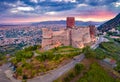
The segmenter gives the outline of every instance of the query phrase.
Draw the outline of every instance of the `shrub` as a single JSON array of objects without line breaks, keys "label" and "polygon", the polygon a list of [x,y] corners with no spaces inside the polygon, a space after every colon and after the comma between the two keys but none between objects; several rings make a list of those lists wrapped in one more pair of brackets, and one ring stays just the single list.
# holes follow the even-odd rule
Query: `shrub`
[{"label": "shrub", "polygon": [[64,82],[69,82],[70,80],[70,78],[69,77],[65,77],[64,80]]},{"label": "shrub", "polygon": [[120,64],[119,62],[115,68],[113,68],[117,71],[120,71]]},{"label": "shrub", "polygon": [[27,78],[27,76],[25,75],[23,75],[23,80],[26,80]]},{"label": "shrub", "polygon": [[96,57],[96,53],[93,51],[95,50],[93,50],[88,46],[84,48],[83,51],[83,52],[87,58]]},{"label": "shrub", "polygon": [[20,67],[16,69],[17,74],[21,76],[22,74],[22,67]]},{"label": "shrub", "polygon": [[75,77],[74,73],[72,72],[71,71],[68,75],[68,77],[72,79],[73,78]]},{"label": "shrub", "polygon": [[79,64],[79,63],[75,65],[74,70],[75,70],[75,74],[79,74],[84,67],[83,64]]}]

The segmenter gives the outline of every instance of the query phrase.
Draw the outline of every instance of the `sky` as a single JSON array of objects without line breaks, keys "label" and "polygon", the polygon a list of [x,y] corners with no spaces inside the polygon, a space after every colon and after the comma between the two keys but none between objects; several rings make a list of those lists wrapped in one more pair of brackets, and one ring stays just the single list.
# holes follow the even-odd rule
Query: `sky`
[{"label": "sky", "polygon": [[36,22],[46,21],[61,20],[65,20],[67,16],[68,17],[75,17],[76,20],[83,21],[90,21],[101,22],[106,21],[114,17],[119,13],[120,9],[120,0],[0,0],[0,23],[11,23],[11,24],[15,23],[19,23]]}]

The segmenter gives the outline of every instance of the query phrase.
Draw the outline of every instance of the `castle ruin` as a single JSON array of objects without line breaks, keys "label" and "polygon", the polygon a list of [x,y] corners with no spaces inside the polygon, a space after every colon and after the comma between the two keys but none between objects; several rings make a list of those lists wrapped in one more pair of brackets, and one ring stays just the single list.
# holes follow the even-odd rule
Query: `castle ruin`
[{"label": "castle ruin", "polygon": [[92,25],[84,27],[75,27],[74,23],[75,25],[74,17],[67,17],[67,23],[66,21],[67,26],[65,27],[68,27],[63,30],[56,31],[52,31],[51,29],[46,28],[42,28],[42,33],[43,31],[42,37],[43,35],[42,42],[42,48],[45,49],[51,49],[55,47],[62,46],[60,45],[68,46],[72,46],[78,48],[83,48],[85,45],[95,41],[96,40],[95,37],[95,33],[96,35],[95,31],[95,29],[96,31],[95,26]]}]

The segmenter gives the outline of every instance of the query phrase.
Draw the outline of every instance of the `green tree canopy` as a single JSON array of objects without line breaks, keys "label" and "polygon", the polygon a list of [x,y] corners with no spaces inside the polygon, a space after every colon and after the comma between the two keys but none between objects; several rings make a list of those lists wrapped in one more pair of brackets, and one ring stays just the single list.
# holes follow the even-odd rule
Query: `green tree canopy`
[{"label": "green tree canopy", "polygon": [[83,52],[87,58],[96,57],[96,53],[93,51],[95,50],[93,50],[88,46],[86,46],[83,50]]}]

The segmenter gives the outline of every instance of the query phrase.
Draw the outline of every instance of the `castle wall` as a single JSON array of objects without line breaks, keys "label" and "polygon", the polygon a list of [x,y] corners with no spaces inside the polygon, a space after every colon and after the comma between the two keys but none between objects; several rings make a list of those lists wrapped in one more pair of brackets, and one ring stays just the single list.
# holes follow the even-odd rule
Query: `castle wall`
[{"label": "castle wall", "polygon": [[87,43],[91,42],[90,34],[89,27],[78,27],[80,28],[76,28],[71,30],[72,32],[72,46],[77,47],[84,47],[84,44]]},{"label": "castle wall", "polygon": [[65,30],[60,34],[58,35],[57,33],[55,36],[55,32],[52,39],[54,45],[55,44],[59,42],[63,45],[68,46],[69,44],[69,34],[67,30]]},{"label": "castle wall", "polygon": [[58,31],[52,31],[45,28],[44,30],[43,28],[43,36],[42,43],[42,47],[47,47],[45,46],[49,47],[47,46],[51,47],[50,46],[54,47],[58,45],[70,46],[68,45],[70,45],[77,48],[83,48],[85,45],[86,44],[91,42],[90,29],[89,27],[75,27],[77,28],[67,29],[66,29]]},{"label": "castle wall", "polygon": [[63,45],[65,46],[69,46],[70,44],[69,31],[68,30],[64,30],[66,31],[61,35],[63,36],[62,41]]},{"label": "castle wall", "polygon": [[53,31],[46,28],[42,28],[42,37],[47,39],[48,38],[52,38],[53,32]]},{"label": "castle wall", "polygon": [[44,47],[52,44],[52,31],[46,28],[42,28],[42,47]]},{"label": "castle wall", "polygon": [[45,47],[49,45],[52,45],[52,39],[47,39],[43,38],[42,41],[42,47]]}]

